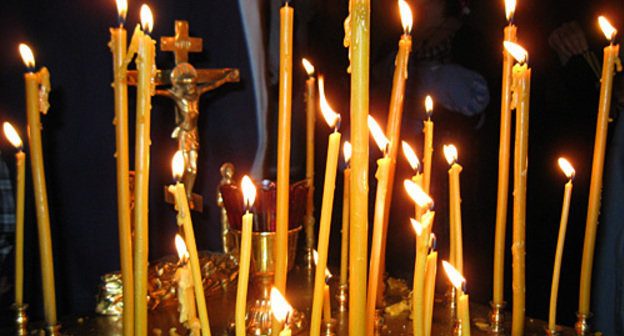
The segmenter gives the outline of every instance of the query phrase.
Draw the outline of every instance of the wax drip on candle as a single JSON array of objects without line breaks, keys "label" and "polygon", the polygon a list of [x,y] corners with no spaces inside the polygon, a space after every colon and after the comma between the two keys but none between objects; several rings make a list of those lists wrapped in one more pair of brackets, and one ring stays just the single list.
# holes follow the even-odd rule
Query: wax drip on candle
[{"label": "wax drip on candle", "polygon": [[505,6],[506,18],[509,25],[512,25],[513,23],[516,5],[516,0],[505,0]]},{"label": "wax drip on candle", "polygon": [[8,122],[4,122],[3,124],[3,128],[5,136],[10,143],[19,151],[23,151],[23,143],[20,136],[19,135],[13,126]]},{"label": "wax drip on candle", "polygon": [[154,24],[153,14],[148,5],[144,4],[141,7],[140,11],[141,23],[142,29],[144,33],[151,36],[151,34]]},{"label": "wax drip on candle", "polygon": [[422,168],[420,162],[420,161],[415,153],[411,147],[407,142],[403,141],[402,142],[402,146],[403,152],[409,163],[411,167],[414,171],[416,174],[421,173]]},{"label": "wax drip on candle", "polygon": [[321,110],[324,117],[326,121],[329,126],[334,128],[334,132],[337,132],[340,127],[341,121],[341,116],[333,110],[329,104],[326,99],[324,87],[324,77],[320,75],[318,79],[319,97]]},{"label": "wax drip on candle", "polygon": [[19,51],[21,55],[23,61],[27,68],[27,72],[29,73],[33,73],[35,69],[35,61],[33,53],[29,46],[23,43],[19,44]]},{"label": "wax drip on candle", "polygon": [[118,14],[117,18],[119,27],[123,27],[126,21],[127,11],[128,3],[127,5],[127,0],[116,0],[116,3]]}]

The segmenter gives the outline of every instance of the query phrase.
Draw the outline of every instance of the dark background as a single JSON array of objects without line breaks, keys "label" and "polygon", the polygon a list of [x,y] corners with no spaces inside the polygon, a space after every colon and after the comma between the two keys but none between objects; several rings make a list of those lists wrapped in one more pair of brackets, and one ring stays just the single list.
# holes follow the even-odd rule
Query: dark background
[{"label": "dark background", "polygon": [[[0,119],[12,122],[25,140],[24,68],[16,47],[22,41],[32,46],[38,66],[47,66],[51,74],[50,112],[41,119],[55,265],[56,287],[59,316],[93,311],[99,276],[119,268],[115,178],[112,73],[108,28],[116,24],[116,8],[113,0],[73,1],[26,1],[3,0],[0,7]],[[585,5],[587,1],[571,4],[567,1],[520,1],[516,17],[520,42],[530,51],[533,73],[527,227],[527,315],[544,319],[547,315],[551,273],[558,228],[564,178],[555,161],[562,153],[573,163],[577,172],[561,279],[558,322],[570,325],[575,319],[580,265],[598,93],[592,79],[581,72],[570,79],[547,44],[548,33],[565,20],[578,19],[586,29],[600,60],[604,42],[594,21],[604,4]],[[241,83],[230,84],[202,96],[199,121],[201,144],[196,191],[204,196],[205,213],[193,215],[198,248],[219,251],[220,243],[215,196],[221,163],[234,162],[238,179],[250,169],[257,141],[253,88],[237,1],[159,1],[149,2],[155,16],[154,38],[173,35],[174,19],[189,20],[191,36],[203,37],[204,52],[190,55],[190,62],[198,68],[238,67],[241,71]],[[473,50],[484,55],[483,68],[490,85],[491,101],[484,126],[471,133],[475,142],[458,145],[478,147],[478,164],[464,170],[462,182],[466,276],[472,301],[487,303],[491,297],[491,270],[497,170],[502,28],[504,24],[503,3],[480,1],[469,2],[472,12],[465,22],[481,33],[490,50]],[[310,34],[300,35],[294,66],[292,180],[303,178],[303,117],[301,88],[305,78],[299,66],[299,57],[308,55],[325,76],[328,99],[343,118],[343,133],[348,139],[348,82],[342,24],[348,2],[313,0],[315,13],[303,24]],[[150,261],[173,253],[172,237],[176,231],[173,207],[163,202],[162,187],[172,182],[169,164],[177,143],[169,137],[174,124],[173,104],[163,97],[153,98],[150,197]],[[391,275],[411,278],[413,263],[413,235],[405,214],[410,208],[399,184],[395,189],[388,247],[388,270]],[[42,318],[38,249],[30,172],[27,176],[25,296],[33,320]],[[400,33],[394,2],[373,1],[371,59],[393,51]],[[316,134],[316,210],[320,209],[320,198],[328,129],[319,115]],[[330,265],[338,265],[342,177],[338,175]],[[440,155],[433,188],[442,194],[448,189],[445,165]],[[384,125],[388,97],[371,98],[371,113]],[[444,206],[440,200],[438,221],[441,258],[446,258]],[[0,323],[10,322],[8,308],[13,298],[12,289],[0,296]],[[130,1],[126,28],[130,34],[138,20],[140,2]],[[511,301],[511,254],[506,248],[506,300]],[[14,171],[13,151],[5,141],[0,141],[1,156]],[[173,54],[157,51],[158,68],[173,68]],[[422,148],[419,130],[415,126],[402,134],[418,148]],[[374,161],[382,155],[371,142],[371,193],[375,191]],[[411,175],[405,162],[399,161],[397,181]],[[0,271],[12,282],[12,254]],[[569,83],[580,82],[582,95],[570,95]],[[434,114],[438,132],[449,116]],[[129,90],[129,116],[134,115],[134,90]],[[610,18],[615,27],[624,27],[624,22],[611,13]],[[274,163],[274,150],[269,149],[266,172]],[[468,189],[469,179],[479,179],[478,191]],[[438,290],[446,288],[446,281],[440,277]],[[133,132],[131,126],[130,146],[133,157]],[[269,126],[275,123],[274,113],[270,113]]]}]

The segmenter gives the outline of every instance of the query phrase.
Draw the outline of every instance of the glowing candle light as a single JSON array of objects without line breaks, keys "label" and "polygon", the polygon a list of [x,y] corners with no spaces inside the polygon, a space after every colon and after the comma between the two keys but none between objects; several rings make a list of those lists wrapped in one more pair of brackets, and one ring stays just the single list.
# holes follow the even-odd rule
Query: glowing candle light
[{"label": "glowing candle light", "polygon": [[47,326],[52,327],[57,324],[56,303],[54,271],[47,192],[45,177],[41,136],[41,125],[39,113],[47,113],[48,107],[47,99],[40,99],[40,92],[50,92],[49,71],[44,67],[39,71],[35,73],[35,60],[31,49],[26,44],[20,44],[19,48],[23,60],[27,68],[27,72],[24,76],[26,85],[26,102],[31,164],[36,210],[38,231],[44,306],[44,313]]},{"label": "glowing candle light", "polygon": [[604,48],[604,56],[602,69],[601,86],[592,165],[585,235],[581,268],[579,302],[578,312],[583,315],[589,315],[591,285],[591,278],[597,226],[599,213],[605,152],[607,137],[609,114],[611,103],[613,80],[616,71],[622,71],[622,66],[619,57],[619,45],[614,43],[617,31],[609,23],[607,19],[601,16],[598,20],[606,38],[610,41],[610,45]]},{"label": "glowing candle light", "polygon": [[175,280],[177,284],[177,294],[179,305],[179,322],[183,324],[187,329],[191,330],[191,335],[200,335],[200,323],[196,316],[195,297],[191,273],[188,263],[189,255],[184,241],[180,235],[176,233],[175,240],[176,249],[179,257],[179,264],[175,274]]},{"label": "glowing candle light", "polygon": [[350,177],[351,171],[349,163],[351,156],[351,144],[346,140],[343,147],[344,156],[346,167],[343,172],[343,177],[344,181],[343,188],[343,200],[342,223],[342,231],[341,250],[340,285],[347,286],[349,245],[349,231],[350,191]]},{"label": "glowing candle light", "polygon": [[469,297],[466,293],[466,289],[465,280],[461,273],[456,270],[451,264],[445,261],[442,261],[443,267],[449,279],[453,285],[457,289],[458,297],[457,296],[458,304],[458,313],[457,315],[461,329],[461,335],[470,336],[470,326],[469,303]]},{"label": "glowing candle light", "polygon": [[245,175],[242,180],[241,185],[243,192],[245,211],[242,220],[242,229],[240,249],[239,270],[235,312],[235,320],[236,336],[242,336],[246,335],[246,328],[245,317],[249,277],[251,254],[253,215],[250,211],[255,199],[256,193],[256,189],[253,183],[249,177]]},{"label": "glowing candle light", "polygon": [[327,258],[333,206],[335,183],[340,145],[341,134],[338,131],[340,120],[340,115],[335,113],[327,101],[325,96],[324,83],[323,77],[319,77],[319,93],[321,110],[327,123],[334,131],[329,137],[327,154],[325,175],[320,222],[317,251],[319,255],[315,275],[312,310],[311,314],[310,331],[310,336],[316,336],[320,335],[321,318],[323,298],[323,291],[325,283],[324,271],[327,266]]},{"label": "glowing candle light", "polygon": [[[422,188],[423,182],[423,176],[420,162],[417,156],[410,145],[404,141],[402,141],[402,146],[403,152],[409,163],[414,172],[414,175],[411,180]],[[416,218],[420,218],[421,214],[420,208],[416,205],[415,210]]]},{"label": "glowing candle light", "polygon": [[[291,305],[289,304],[281,293],[276,287],[272,287],[270,295],[271,304],[272,312],[279,325],[285,325],[281,331],[279,332],[279,336],[291,336],[292,332],[286,324],[288,318],[293,309]],[[282,327],[279,328],[282,329]]]},{"label": "glowing candle light", "polygon": [[568,180],[565,186],[559,233],[557,242],[551,289],[550,304],[548,326],[549,331],[556,331],[556,317],[557,301],[561,264],[566,231],[569,212],[572,189],[572,182],[575,176],[575,170],[567,160],[563,158],[559,158],[558,163]]},{"label": "glowing candle light", "polygon": [[433,110],[433,102],[432,97],[428,95],[425,100],[426,119],[424,122],[424,127],[423,131],[424,135],[424,146],[423,169],[423,188],[426,193],[430,192],[431,175],[431,171],[433,148],[433,140],[434,124],[431,118]]},{"label": "glowing candle light", "polygon": [[306,177],[308,188],[308,193],[307,197],[305,221],[306,243],[306,249],[311,250],[314,248],[314,230],[315,226],[314,209],[314,138],[316,110],[316,81],[314,76],[315,68],[307,59],[303,58],[302,63],[308,76],[305,83],[306,89],[305,93],[306,113]]}]

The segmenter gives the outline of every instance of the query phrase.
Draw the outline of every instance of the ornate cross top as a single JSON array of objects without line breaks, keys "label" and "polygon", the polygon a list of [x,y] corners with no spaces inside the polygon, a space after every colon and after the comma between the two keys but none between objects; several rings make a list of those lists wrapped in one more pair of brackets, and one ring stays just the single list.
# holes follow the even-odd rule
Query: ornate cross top
[{"label": "ornate cross top", "polygon": [[187,21],[177,20],[175,22],[175,37],[161,37],[160,42],[162,51],[166,51],[173,52],[175,56],[175,61],[176,65],[184,62],[188,62],[188,52],[202,52],[202,38],[189,37],[189,25]]}]

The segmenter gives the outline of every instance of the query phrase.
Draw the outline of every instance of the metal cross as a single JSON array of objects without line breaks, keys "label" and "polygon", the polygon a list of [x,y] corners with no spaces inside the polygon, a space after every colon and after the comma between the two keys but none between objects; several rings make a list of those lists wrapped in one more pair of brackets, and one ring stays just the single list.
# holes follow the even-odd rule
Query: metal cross
[{"label": "metal cross", "polygon": [[189,37],[189,25],[187,21],[179,20],[175,20],[175,37],[161,37],[160,42],[162,51],[169,51],[174,53],[176,65],[182,62],[188,62],[188,52],[202,52],[202,38]]}]

